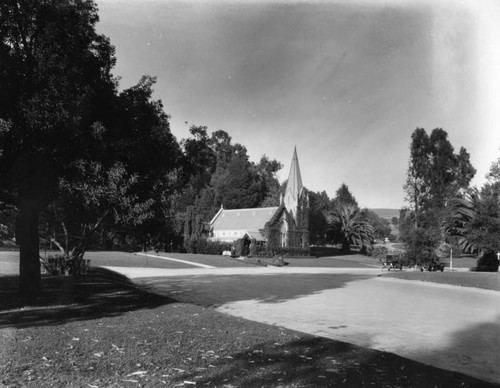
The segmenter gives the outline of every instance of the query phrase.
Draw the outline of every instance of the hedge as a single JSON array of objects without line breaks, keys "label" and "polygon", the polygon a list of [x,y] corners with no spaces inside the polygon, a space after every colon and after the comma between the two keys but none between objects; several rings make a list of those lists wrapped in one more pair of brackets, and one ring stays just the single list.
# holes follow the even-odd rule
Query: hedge
[{"label": "hedge", "polygon": [[222,255],[223,251],[231,251],[231,244],[226,242],[214,241],[210,241],[201,237],[200,239],[185,239],[184,244],[187,253],[207,254],[218,255]]},{"label": "hedge", "polygon": [[310,257],[310,248],[294,247],[277,247],[257,246],[254,244],[252,244],[250,250],[250,255],[256,257],[268,257],[272,258],[276,256],[291,257]]}]

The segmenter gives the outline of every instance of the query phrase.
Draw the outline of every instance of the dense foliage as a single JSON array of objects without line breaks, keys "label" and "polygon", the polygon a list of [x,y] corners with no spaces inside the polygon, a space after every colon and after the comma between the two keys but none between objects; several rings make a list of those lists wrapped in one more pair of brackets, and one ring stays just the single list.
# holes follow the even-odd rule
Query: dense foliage
[{"label": "dense foliage", "polygon": [[146,242],[165,225],[173,192],[182,184],[177,170],[182,163],[180,148],[170,132],[168,120],[161,103],[151,99],[154,79],[146,76],[135,86],[118,93],[117,82],[110,73],[115,62],[114,49],[107,38],[96,33],[95,26],[98,20],[97,8],[92,1],[60,1],[3,2],[0,6],[0,154],[1,203],[16,206],[16,241],[20,246],[20,291],[29,296],[36,295],[40,289],[39,232],[49,242],[60,248],[68,262],[76,263],[105,224],[108,237],[131,238],[139,242]]},{"label": "dense foliage", "polygon": [[487,176],[488,182],[480,189],[472,188],[452,199],[448,207],[447,217],[443,220],[443,229],[448,237],[457,237],[461,249],[465,252],[478,253],[479,257],[476,269],[480,271],[498,271],[498,260],[496,253],[500,251],[500,177],[498,173],[500,164],[500,159],[493,163]]},{"label": "dense foliage", "polygon": [[245,147],[238,143],[233,144],[230,136],[224,131],[220,130],[209,135],[206,127],[190,126],[191,137],[183,140],[181,144],[184,149],[187,164],[188,184],[179,195],[179,200],[176,209],[179,219],[184,219],[184,242],[199,240],[206,231],[206,225],[222,206],[227,209],[248,208],[271,206],[278,206],[281,192],[281,187],[276,175],[282,166],[278,161],[269,159],[265,154],[257,164],[250,161]]},{"label": "dense foliage", "polygon": [[373,239],[373,226],[364,220],[359,209],[352,204],[346,204],[338,203],[329,216],[329,226],[333,233],[333,242],[341,244],[343,253],[350,254],[351,245],[356,245],[365,250],[371,247]]},{"label": "dense foliage", "polygon": [[17,240],[20,244],[20,290],[28,295],[36,294],[40,288],[40,267],[38,259],[38,212],[45,209],[57,194],[59,178],[65,174],[65,167],[83,154],[95,128],[94,123],[102,122],[115,92],[115,82],[110,72],[114,64],[114,50],[107,38],[96,33],[95,26],[98,19],[97,9],[92,1],[81,2],[32,0],[21,2],[8,1],[0,3],[0,178],[2,182],[1,201],[16,205],[19,212],[16,231]]},{"label": "dense foliage", "polygon": [[404,188],[407,195],[406,199],[410,205],[410,209],[406,211],[400,221],[400,237],[408,246],[410,260],[420,263],[436,259],[436,250],[441,242],[445,240],[440,227],[446,213],[446,207],[448,203],[459,191],[467,188],[475,173],[475,169],[471,165],[467,151],[462,147],[457,155],[447,137],[447,133],[439,128],[433,130],[429,136],[424,129],[418,128],[413,132],[406,181]]}]

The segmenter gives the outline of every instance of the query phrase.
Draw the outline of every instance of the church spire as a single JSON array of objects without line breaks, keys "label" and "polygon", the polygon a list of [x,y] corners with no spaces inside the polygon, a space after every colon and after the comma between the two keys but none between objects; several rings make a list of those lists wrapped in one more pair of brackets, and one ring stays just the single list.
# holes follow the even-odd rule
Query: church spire
[{"label": "church spire", "polygon": [[303,186],[302,181],[298,159],[296,147],[295,147],[289,174],[286,188],[285,193],[284,202],[285,206],[290,213],[295,217],[297,212],[298,202],[303,190]]}]

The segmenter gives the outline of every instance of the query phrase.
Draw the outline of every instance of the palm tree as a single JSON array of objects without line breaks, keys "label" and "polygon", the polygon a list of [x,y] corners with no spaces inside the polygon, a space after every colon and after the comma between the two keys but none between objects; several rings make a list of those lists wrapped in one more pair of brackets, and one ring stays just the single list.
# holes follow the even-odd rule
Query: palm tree
[{"label": "palm tree", "polygon": [[357,245],[363,248],[370,246],[373,239],[373,227],[363,219],[359,208],[351,204],[344,204],[340,203],[336,205],[334,210],[328,215],[328,227],[333,233],[334,243],[342,243],[342,252],[347,254],[350,253],[350,249],[351,245]]},{"label": "palm tree", "polygon": [[499,191],[497,187],[493,185],[487,185],[480,191],[475,188],[467,191],[463,196],[452,199],[448,206],[448,215],[443,224],[443,230],[449,236],[458,236],[460,248],[465,252],[476,253],[485,253],[498,251],[500,247],[500,210]]}]

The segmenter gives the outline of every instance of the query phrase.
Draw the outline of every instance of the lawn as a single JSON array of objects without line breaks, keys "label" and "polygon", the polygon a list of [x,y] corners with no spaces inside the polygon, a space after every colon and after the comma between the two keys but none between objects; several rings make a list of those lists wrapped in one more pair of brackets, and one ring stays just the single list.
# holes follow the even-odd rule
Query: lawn
[{"label": "lawn", "polygon": [[102,270],[94,270],[90,276],[79,278],[43,277],[44,294],[28,307],[19,301],[15,292],[16,277],[0,276],[0,387],[46,387],[50,386],[103,387],[213,386],[222,387],[261,386],[270,387],[359,387],[363,386],[388,387],[493,387],[494,385],[460,374],[441,370],[386,353],[234,317],[194,305],[185,304],[140,290],[125,279]]},{"label": "lawn", "polygon": [[489,290],[500,291],[500,273],[496,272],[472,272],[468,271],[462,272],[431,272],[409,271],[391,271],[389,272],[384,272],[382,276],[392,277],[405,280],[429,282],[466,287],[472,287]]}]

